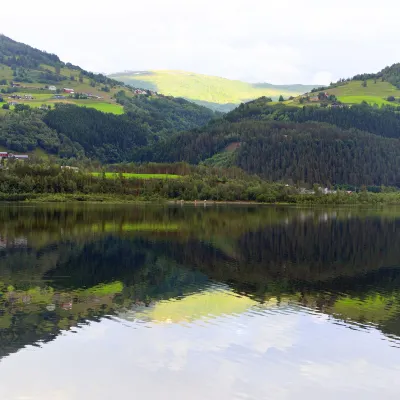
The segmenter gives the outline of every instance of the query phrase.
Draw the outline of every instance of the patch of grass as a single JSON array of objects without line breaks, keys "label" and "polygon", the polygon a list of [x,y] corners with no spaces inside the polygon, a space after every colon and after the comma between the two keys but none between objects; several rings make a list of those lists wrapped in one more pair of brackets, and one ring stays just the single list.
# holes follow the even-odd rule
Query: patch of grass
[{"label": "patch of grass", "polygon": [[6,79],[7,81],[11,81],[13,78],[13,72],[11,68],[5,65],[0,65],[0,79]]},{"label": "patch of grass", "polygon": [[386,105],[396,105],[396,103],[390,102],[381,97],[375,96],[338,96],[338,100],[343,103],[350,104],[361,104],[362,102],[366,102],[371,105],[375,104],[379,106]]},{"label": "patch of grass", "polygon": [[124,110],[123,107],[118,104],[113,104],[102,102],[91,101],[81,100],[75,100],[71,101],[76,105],[79,106],[91,108],[94,108],[99,111],[106,113],[110,113],[118,115],[120,115],[124,114]]},{"label": "patch of grass", "polygon": [[[149,179],[178,179],[182,177],[180,175],[168,174],[146,174],[126,173],[122,173],[122,176],[127,179],[140,179],[144,180]],[[119,173],[107,172],[105,174],[106,179],[116,179],[119,177]],[[96,172],[92,172],[92,175],[97,177],[101,177],[103,173]]]},{"label": "patch of grass", "polygon": [[136,73],[126,74],[116,74],[112,75],[113,78],[131,85],[142,88],[145,83],[164,95],[170,95],[194,100],[220,104],[232,103],[236,104],[254,99],[263,96],[278,98],[281,94],[285,97],[301,95],[303,90],[290,90],[271,85],[271,87],[256,87],[250,83],[234,80],[182,71],[166,70],[161,70],[157,71],[151,71],[141,74]]}]

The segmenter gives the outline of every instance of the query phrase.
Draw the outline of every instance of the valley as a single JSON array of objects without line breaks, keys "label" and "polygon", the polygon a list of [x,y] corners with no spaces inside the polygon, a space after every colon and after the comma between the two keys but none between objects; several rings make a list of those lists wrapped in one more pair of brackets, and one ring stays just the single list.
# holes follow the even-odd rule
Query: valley
[{"label": "valley", "polygon": [[0,197],[5,200],[51,201],[158,201],[185,200],[351,204],[362,203],[400,203],[400,85],[398,64],[388,67],[375,74],[364,74],[341,80],[328,86],[254,84],[180,71],[141,71],[108,76],[91,73],[69,63],[65,63],[55,56],[0,35],[0,146],[3,151],[29,155],[29,160],[23,165],[8,159],[0,169]]}]

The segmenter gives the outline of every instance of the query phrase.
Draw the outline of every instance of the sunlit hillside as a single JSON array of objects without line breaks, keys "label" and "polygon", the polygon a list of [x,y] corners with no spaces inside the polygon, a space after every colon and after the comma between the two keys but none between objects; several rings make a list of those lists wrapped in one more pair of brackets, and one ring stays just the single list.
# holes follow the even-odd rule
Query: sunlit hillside
[{"label": "sunlit hillside", "polygon": [[153,71],[144,71],[117,73],[109,76],[112,78],[133,86],[153,90],[163,94],[178,97],[182,97],[196,102],[216,108],[220,105],[226,105],[227,109],[232,109],[236,105],[263,96],[271,97],[277,100],[281,94],[286,98],[293,96],[297,96],[312,89],[313,85],[282,85],[260,84],[253,84],[241,81],[183,71],[169,70],[157,70]]}]

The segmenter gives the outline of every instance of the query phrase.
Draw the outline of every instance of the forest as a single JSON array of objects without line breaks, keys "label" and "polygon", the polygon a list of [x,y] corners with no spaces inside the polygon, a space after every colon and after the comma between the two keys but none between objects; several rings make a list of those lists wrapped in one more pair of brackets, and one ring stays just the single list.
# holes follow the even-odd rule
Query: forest
[{"label": "forest", "polygon": [[[378,108],[365,105],[335,108],[303,107],[290,107],[282,105],[270,105],[262,99],[242,105],[219,120],[211,121],[207,126],[172,136],[164,142],[138,149],[134,154],[135,161],[171,162],[184,161],[194,164],[205,162],[212,165],[215,160],[226,166],[235,165],[252,174],[256,174],[270,181],[281,181],[298,184],[310,184],[319,183],[325,185],[350,184],[355,185],[380,185],[399,186],[400,128],[400,115],[397,110],[391,107]],[[237,148],[229,154],[229,147],[232,143]]]},{"label": "forest", "polygon": [[98,111],[94,109],[67,104],[57,104],[53,110],[32,109],[27,106],[16,107],[15,111],[10,112],[0,117],[0,144],[9,150],[19,152],[30,152],[36,149],[40,149],[60,159],[78,160],[87,158],[97,160],[102,163],[115,163],[131,160],[133,151],[148,144],[155,143],[162,138],[185,129],[191,129],[205,124],[213,118],[214,114],[211,110],[193,104],[181,99],[160,98],[156,100],[142,99],[133,100],[127,105],[128,113],[119,116]]}]

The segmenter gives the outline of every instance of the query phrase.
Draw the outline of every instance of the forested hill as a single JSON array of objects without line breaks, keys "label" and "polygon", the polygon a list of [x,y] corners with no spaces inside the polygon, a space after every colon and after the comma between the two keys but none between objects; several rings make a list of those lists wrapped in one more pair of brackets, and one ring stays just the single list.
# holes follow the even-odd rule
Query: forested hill
[{"label": "forested hill", "polygon": [[19,107],[3,116],[0,116],[0,146],[10,151],[23,152],[32,152],[39,149],[58,158],[75,159],[90,158],[105,163],[111,163],[131,160],[133,151],[138,148],[159,141],[175,132],[206,124],[213,116],[212,111],[195,105],[184,100],[170,99],[151,99],[144,97],[139,99],[127,99],[125,105],[127,112],[123,115],[115,115],[101,112],[91,108],[81,107],[70,104],[59,104],[50,110],[34,109],[27,106]]},{"label": "forested hill", "polygon": [[[7,66],[13,71],[13,81],[32,83],[36,81],[41,81],[51,83],[55,83],[66,80],[71,77],[61,73],[67,73],[66,69],[72,71],[77,71],[82,75],[90,78],[96,82],[104,84],[115,85],[121,84],[118,81],[111,79],[106,76],[101,74],[97,74],[86,71],[78,66],[67,63],[61,61],[57,55],[48,53],[44,51],[39,50],[27,45],[13,40],[4,35],[0,34],[0,64]],[[54,72],[48,69],[45,67],[54,67]]]},{"label": "forested hill", "polygon": [[242,105],[219,121],[215,121],[202,128],[176,135],[163,144],[157,144],[135,153],[136,160],[167,161],[187,161],[191,163],[205,162],[209,164],[224,165],[236,165],[251,173],[256,173],[268,179],[297,183],[306,183],[368,185],[389,185],[400,186],[400,114],[396,109],[387,107],[379,108],[364,105],[349,107],[330,107],[326,108],[312,107],[290,107],[279,105],[269,105],[266,99],[259,100]]},{"label": "forested hill", "polygon": [[0,34],[0,115],[14,109],[15,105],[28,105],[33,108],[53,108],[56,104],[65,103],[94,108],[100,111],[123,115],[129,105],[130,115],[139,120],[147,122],[157,134],[172,130],[190,129],[208,122],[215,115],[208,108],[196,105],[182,99],[167,97],[152,90],[144,90],[136,87],[130,86],[101,74],[96,74],[85,70],[78,66],[61,61],[57,55],[51,54],[17,42]]}]

